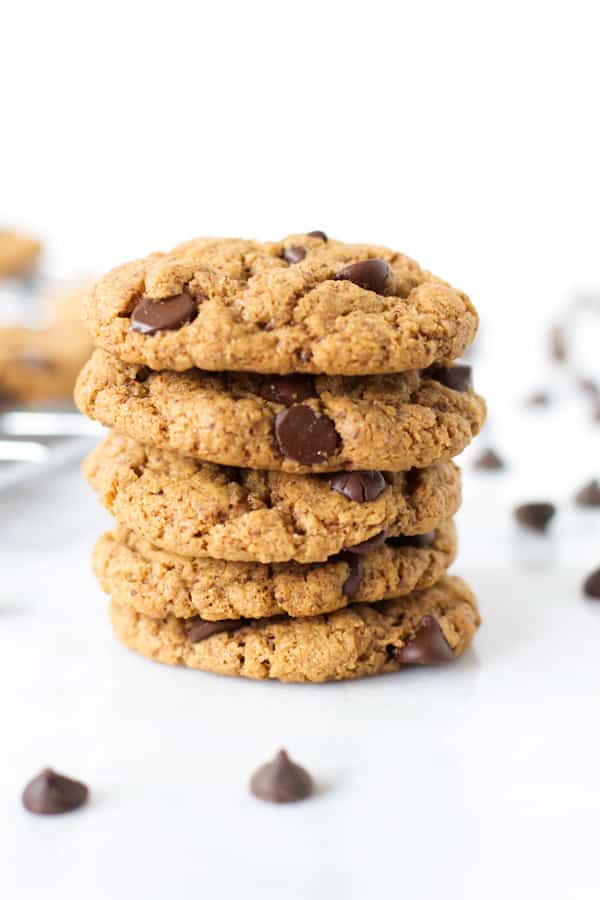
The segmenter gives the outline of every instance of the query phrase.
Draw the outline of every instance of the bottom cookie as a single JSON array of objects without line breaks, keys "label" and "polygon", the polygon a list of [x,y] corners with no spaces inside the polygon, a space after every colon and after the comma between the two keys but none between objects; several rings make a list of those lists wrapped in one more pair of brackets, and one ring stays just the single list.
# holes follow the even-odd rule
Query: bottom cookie
[{"label": "bottom cookie", "polygon": [[221,674],[259,679],[271,678],[286,682],[319,682],[348,679],[394,671],[411,664],[435,664],[449,661],[461,655],[469,644],[480,622],[476,599],[464,581],[454,576],[445,576],[434,586],[398,599],[372,604],[356,604],[326,615],[300,618],[281,616],[255,620],[229,620],[222,622],[207,622],[197,617],[185,620],[171,616],[156,620],[112,601],[111,618],[116,635],[126,646],[154,660],[172,665],[180,665]]}]

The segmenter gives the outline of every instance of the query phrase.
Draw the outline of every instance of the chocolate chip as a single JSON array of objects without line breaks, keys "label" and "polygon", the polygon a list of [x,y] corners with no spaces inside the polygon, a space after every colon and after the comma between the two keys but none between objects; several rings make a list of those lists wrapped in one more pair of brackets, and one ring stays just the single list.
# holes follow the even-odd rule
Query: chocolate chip
[{"label": "chocolate chip", "polygon": [[591,379],[587,378],[582,378],[578,380],[578,385],[580,389],[589,395],[593,398],[597,397],[600,393],[600,389],[595,381]]},{"label": "chocolate chip", "polygon": [[315,465],[323,462],[336,451],[340,440],[332,421],[327,416],[318,416],[309,406],[297,405],[278,413],[275,420],[275,433],[278,445],[283,455],[304,465]]},{"label": "chocolate chip", "polygon": [[347,265],[337,272],[333,280],[346,280],[351,282],[364,289],[373,291],[378,294],[384,294],[387,282],[390,272],[390,268],[387,262],[382,259],[369,259]]},{"label": "chocolate chip", "polygon": [[310,376],[300,375],[291,375],[289,376],[269,376],[264,378],[257,389],[260,396],[267,400],[289,406],[317,396],[313,380]]},{"label": "chocolate chip", "polygon": [[327,236],[325,232],[320,230],[316,230],[308,232],[308,236],[314,237],[316,238],[320,238],[322,241],[327,242],[328,240]]},{"label": "chocolate chip", "polygon": [[421,619],[413,637],[400,648],[395,648],[394,658],[404,665],[435,665],[445,663],[453,660],[454,654],[445,637],[439,623],[435,617],[428,614]]},{"label": "chocolate chip", "polygon": [[6,390],[0,388],[0,410],[9,408],[13,406],[17,405],[18,399],[13,393]]},{"label": "chocolate chip", "polygon": [[197,314],[197,300],[185,291],[178,295],[163,299],[142,298],[135,307],[131,315],[131,330],[148,335],[165,330],[174,330],[193,320]]},{"label": "chocolate chip", "polygon": [[341,554],[341,559],[347,564],[349,571],[347,577],[342,586],[342,592],[345,597],[352,598],[357,594],[361,586],[364,575],[364,563],[360,556],[348,552]]},{"label": "chocolate chip", "polygon": [[586,596],[596,599],[600,599],[600,568],[591,573],[585,580],[583,584],[583,591]]},{"label": "chocolate chip", "polygon": [[32,813],[43,815],[53,815],[72,811],[82,806],[87,800],[89,792],[87,786],[80,782],[59,774],[48,768],[40,772],[25,788],[22,795],[22,801],[25,808]]},{"label": "chocolate chip", "polygon": [[386,540],[387,533],[385,530],[356,545],[345,548],[348,553],[361,555],[370,553],[383,546]]},{"label": "chocolate chip", "polygon": [[549,405],[550,401],[550,397],[548,393],[544,391],[538,391],[528,395],[525,399],[525,406],[545,406]]},{"label": "chocolate chip", "polygon": [[403,535],[387,538],[386,543],[392,547],[411,547],[419,549],[428,549],[435,543],[436,535],[435,530],[419,535],[407,536]]},{"label": "chocolate chip", "polygon": [[290,264],[294,264],[299,262],[305,258],[307,251],[303,246],[294,245],[283,250],[283,258]]},{"label": "chocolate chip", "polygon": [[499,470],[505,468],[505,464],[501,457],[492,449],[488,448],[481,453],[474,462],[473,467],[480,470]]},{"label": "chocolate chip", "polygon": [[543,533],[547,528],[556,511],[556,507],[552,504],[547,502],[533,502],[522,504],[515,508],[514,513],[517,522],[524,527]]},{"label": "chocolate chip", "polygon": [[584,506],[600,506],[600,483],[598,480],[594,479],[584,486],[576,493],[575,498],[576,504]]},{"label": "chocolate chip", "polygon": [[193,643],[201,642],[218,633],[234,631],[243,627],[248,623],[245,619],[213,621],[208,621],[204,620],[200,617],[193,617],[185,621],[185,628],[188,640]]},{"label": "chocolate chip", "polygon": [[306,798],[312,793],[313,787],[312,778],[305,769],[291,761],[285,750],[280,750],[272,761],[260,767],[253,775],[250,784],[251,792],[258,798],[265,801],[275,803],[282,803],[295,802]]},{"label": "chocolate chip", "polygon": [[472,367],[464,364],[458,364],[450,367],[433,366],[424,371],[424,376],[435,380],[447,387],[453,390],[464,392],[469,391],[473,389],[472,373]]},{"label": "chocolate chip", "polygon": [[387,485],[381,473],[375,470],[365,470],[367,471],[339,472],[329,478],[332,488],[352,501],[362,503],[374,500],[386,489]]},{"label": "chocolate chip", "polygon": [[557,362],[564,362],[567,356],[565,335],[561,326],[557,325],[551,329],[550,336],[550,353],[553,360]]},{"label": "chocolate chip", "polygon": [[138,383],[142,383],[146,382],[152,373],[151,369],[145,366],[141,366],[138,370],[135,375],[135,381]]}]

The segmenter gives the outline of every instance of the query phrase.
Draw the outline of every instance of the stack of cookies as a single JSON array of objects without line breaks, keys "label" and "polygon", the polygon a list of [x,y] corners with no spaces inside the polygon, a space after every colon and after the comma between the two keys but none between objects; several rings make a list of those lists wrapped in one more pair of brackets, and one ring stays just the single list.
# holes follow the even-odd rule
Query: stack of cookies
[{"label": "stack of cookies", "polygon": [[157,661],[250,678],[316,682],[394,671],[408,664],[446,662],[463,653],[480,622],[475,598],[463,580],[446,574],[457,550],[453,517],[460,504],[460,472],[452,460],[477,434],[485,418],[485,402],[472,391],[469,367],[452,364],[474,340],[479,319],[469,299],[401,254],[382,247],[343,244],[315,231],[271,243],[218,239],[196,240],[114,269],[89,293],[84,314],[97,348],[79,377],[75,399],[83,413],[113,429],[83,465],[90,483],[119,526],[101,538],[94,551],[94,571],[111,600],[112,623],[120,641]]}]

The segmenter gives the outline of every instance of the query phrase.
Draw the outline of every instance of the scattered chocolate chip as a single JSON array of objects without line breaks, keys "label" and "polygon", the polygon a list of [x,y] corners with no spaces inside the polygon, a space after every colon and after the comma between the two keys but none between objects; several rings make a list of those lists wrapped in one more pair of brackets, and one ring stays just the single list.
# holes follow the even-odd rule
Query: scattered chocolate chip
[{"label": "scattered chocolate chip", "polygon": [[247,624],[247,620],[243,619],[214,621],[208,621],[204,620],[200,617],[193,617],[185,621],[185,628],[188,640],[193,643],[201,642],[218,633],[234,631],[243,627]]},{"label": "scattered chocolate chip", "polygon": [[260,767],[253,775],[250,784],[251,792],[258,798],[265,801],[275,803],[282,803],[295,802],[306,798],[312,793],[313,787],[312,778],[305,769],[291,761],[285,750],[280,750],[272,761]]},{"label": "scattered chocolate chip", "polygon": [[0,410],[9,408],[13,406],[17,405],[18,398],[12,393],[4,389],[0,388]]},{"label": "scattered chocolate chip", "polygon": [[275,421],[275,433],[278,445],[284,456],[305,465],[315,465],[323,462],[336,451],[340,440],[332,421],[327,416],[318,416],[310,407],[303,405],[296,405],[277,414]]},{"label": "scattered chocolate chip", "polygon": [[532,393],[525,398],[525,406],[545,406],[549,405],[550,401],[550,397],[548,393],[544,391],[540,391]]},{"label": "scattered chocolate chip", "polygon": [[328,241],[328,238],[325,232],[320,230],[316,230],[308,232],[308,236],[319,238],[323,241],[326,242]]},{"label": "scattered chocolate chip", "polygon": [[386,489],[387,485],[381,473],[375,470],[368,470],[364,471],[341,472],[329,477],[332,488],[352,501],[362,503],[374,500]]},{"label": "scattered chocolate chip", "polygon": [[305,258],[307,251],[303,246],[294,245],[283,250],[283,258],[290,264],[294,264],[299,262]]},{"label": "scattered chocolate chip", "polygon": [[342,592],[344,596],[351,598],[355,596],[359,590],[364,576],[364,563],[360,556],[352,553],[347,552],[342,554],[340,558],[347,564],[349,570],[348,575],[342,586]]},{"label": "scattered chocolate chip", "polygon": [[565,336],[563,330],[560,325],[556,325],[551,329],[550,336],[550,352],[552,359],[556,362],[564,362],[567,356]]},{"label": "scattered chocolate chip", "polygon": [[257,390],[260,396],[267,400],[289,406],[317,396],[312,377],[303,375],[292,375],[288,376],[267,376],[261,382]]},{"label": "scattered chocolate chip", "polygon": [[419,549],[429,549],[435,542],[436,534],[435,530],[424,534],[409,536],[403,535],[387,538],[386,543],[392,547],[411,547]]},{"label": "scattered chocolate chip", "polygon": [[473,390],[472,371],[472,367],[464,364],[458,364],[450,367],[433,366],[423,372],[425,376],[437,381],[450,389],[462,392]]},{"label": "scattered chocolate chip", "polygon": [[72,811],[84,805],[88,798],[89,792],[87,786],[47,768],[38,774],[25,788],[22,795],[22,801],[25,808],[30,812],[42,815],[53,815]]},{"label": "scattered chocolate chip", "polygon": [[361,555],[369,553],[383,546],[386,540],[387,533],[385,530],[356,545],[345,548],[348,553]]},{"label": "scattered chocolate chip", "polygon": [[434,616],[427,614],[421,619],[413,637],[400,648],[395,648],[394,658],[404,665],[435,665],[445,663],[453,660],[454,654],[445,637],[438,621]]},{"label": "scattered chocolate chip", "polygon": [[18,356],[17,362],[31,369],[42,371],[52,371],[55,367],[54,363],[44,355],[34,351],[26,351]]},{"label": "scattered chocolate chip", "polygon": [[592,397],[597,397],[600,393],[600,389],[598,385],[594,380],[587,378],[582,378],[578,380],[578,385],[580,389]]},{"label": "scattered chocolate chip", "polygon": [[586,596],[596,599],[600,599],[600,568],[591,573],[585,580],[583,584],[583,591]]},{"label": "scattered chocolate chip", "polygon": [[577,505],[588,506],[600,506],[600,483],[598,480],[594,479],[580,489],[575,496],[575,501]]},{"label": "scattered chocolate chip", "polygon": [[515,508],[514,513],[517,522],[524,527],[543,533],[547,528],[556,511],[556,507],[552,504],[547,502],[533,502],[520,505]]},{"label": "scattered chocolate chip", "polygon": [[178,295],[163,299],[154,299],[147,297],[142,298],[135,307],[131,315],[131,330],[148,335],[165,330],[174,330],[193,320],[197,314],[197,300],[185,291]]},{"label": "scattered chocolate chip", "polygon": [[390,268],[387,262],[382,259],[369,259],[347,265],[337,272],[333,280],[348,280],[360,287],[373,291],[378,294],[384,294],[387,282],[390,272]]},{"label": "scattered chocolate chip", "polygon": [[477,458],[473,464],[473,468],[481,470],[499,470],[505,468],[505,464],[501,457],[492,449],[488,448],[483,451]]}]

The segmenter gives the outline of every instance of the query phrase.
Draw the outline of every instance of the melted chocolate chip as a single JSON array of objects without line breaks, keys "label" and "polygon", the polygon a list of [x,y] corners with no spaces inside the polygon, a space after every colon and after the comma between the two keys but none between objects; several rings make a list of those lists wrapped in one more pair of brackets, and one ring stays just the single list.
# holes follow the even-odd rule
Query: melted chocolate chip
[{"label": "melted chocolate chip", "polygon": [[392,547],[411,547],[419,549],[429,549],[435,542],[436,534],[435,530],[424,534],[408,536],[402,535],[389,538],[385,542]]},{"label": "melted chocolate chip", "polygon": [[334,280],[347,280],[367,290],[371,290],[378,294],[384,294],[390,272],[390,268],[387,262],[382,259],[369,259],[350,264],[344,267],[334,276]]},{"label": "melted chocolate chip", "polygon": [[577,505],[588,506],[600,506],[600,483],[598,480],[594,479],[580,489],[575,496],[575,501]]},{"label": "melted chocolate chip", "polygon": [[450,389],[462,392],[473,390],[472,371],[472,367],[464,364],[458,364],[450,367],[433,366],[424,371],[424,375],[437,381]]},{"label": "melted chocolate chip", "polygon": [[178,295],[163,299],[154,299],[147,297],[142,298],[135,307],[131,315],[131,330],[148,335],[165,330],[176,330],[193,320],[197,314],[197,300],[185,291]]},{"label": "melted chocolate chip", "polygon": [[294,264],[300,262],[305,258],[307,251],[304,247],[296,245],[283,249],[283,258],[290,264]]},{"label": "melted chocolate chip", "polygon": [[336,452],[340,440],[332,421],[327,416],[318,416],[310,407],[303,405],[297,405],[278,413],[275,420],[275,435],[280,449],[283,455],[304,465],[312,465],[323,463],[330,456]]},{"label": "melted chocolate chip", "polygon": [[541,533],[545,532],[556,511],[556,507],[552,504],[547,502],[535,502],[523,504],[515,508],[514,513],[517,522],[524,527],[537,531]]},{"label": "melted chocolate chip", "polygon": [[305,769],[291,761],[285,750],[281,750],[272,761],[260,767],[253,775],[250,784],[251,792],[258,798],[267,802],[280,803],[295,802],[306,798],[312,793],[313,787],[312,778]]},{"label": "melted chocolate chip", "polygon": [[345,548],[348,553],[361,555],[369,553],[383,546],[386,540],[387,533],[385,530],[356,545]]},{"label": "melted chocolate chip", "polygon": [[386,489],[387,485],[381,473],[374,470],[341,472],[329,477],[332,488],[352,501],[362,503],[374,500]]},{"label": "melted chocolate chip", "polygon": [[428,614],[421,619],[413,637],[400,648],[395,648],[393,655],[395,659],[404,665],[436,665],[445,663],[453,660],[454,654],[445,637],[438,621],[434,616]]},{"label": "melted chocolate chip", "polygon": [[358,592],[361,586],[364,575],[364,563],[360,556],[348,552],[341,554],[340,558],[347,564],[349,572],[346,579],[343,584],[342,589],[343,595],[349,598],[353,598]]},{"label": "melted chocolate chip", "polygon": [[264,399],[289,406],[317,396],[312,377],[303,375],[278,376],[274,375],[265,377],[260,384],[257,391]]},{"label": "melted chocolate chip", "polygon": [[48,768],[41,772],[25,788],[22,795],[22,801],[25,808],[30,812],[42,815],[53,815],[72,811],[80,807],[86,802],[89,792],[87,786],[80,782],[59,774]]},{"label": "melted chocolate chip", "polygon": [[474,468],[481,470],[498,470],[506,468],[503,459],[492,449],[490,448],[485,450],[478,456],[473,465]]},{"label": "melted chocolate chip", "polygon": [[218,633],[234,631],[243,627],[247,624],[245,619],[213,621],[207,621],[200,618],[202,617],[193,617],[185,621],[185,628],[188,640],[192,643],[198,643]]},{"label": "melted chocolate chip", "polygon": [[320,238],[322,241],[327,242],[328,240],[327,236],[325,232],[320,230],[316,230],[308,232],[308,236],[314,237],[316,238]]},{"label": "melted chocolate chip", "polygon": [[600,568],[591,573],[585,580],[583,586],[583,591],[586,596],[595,599],[600,599]]}]

